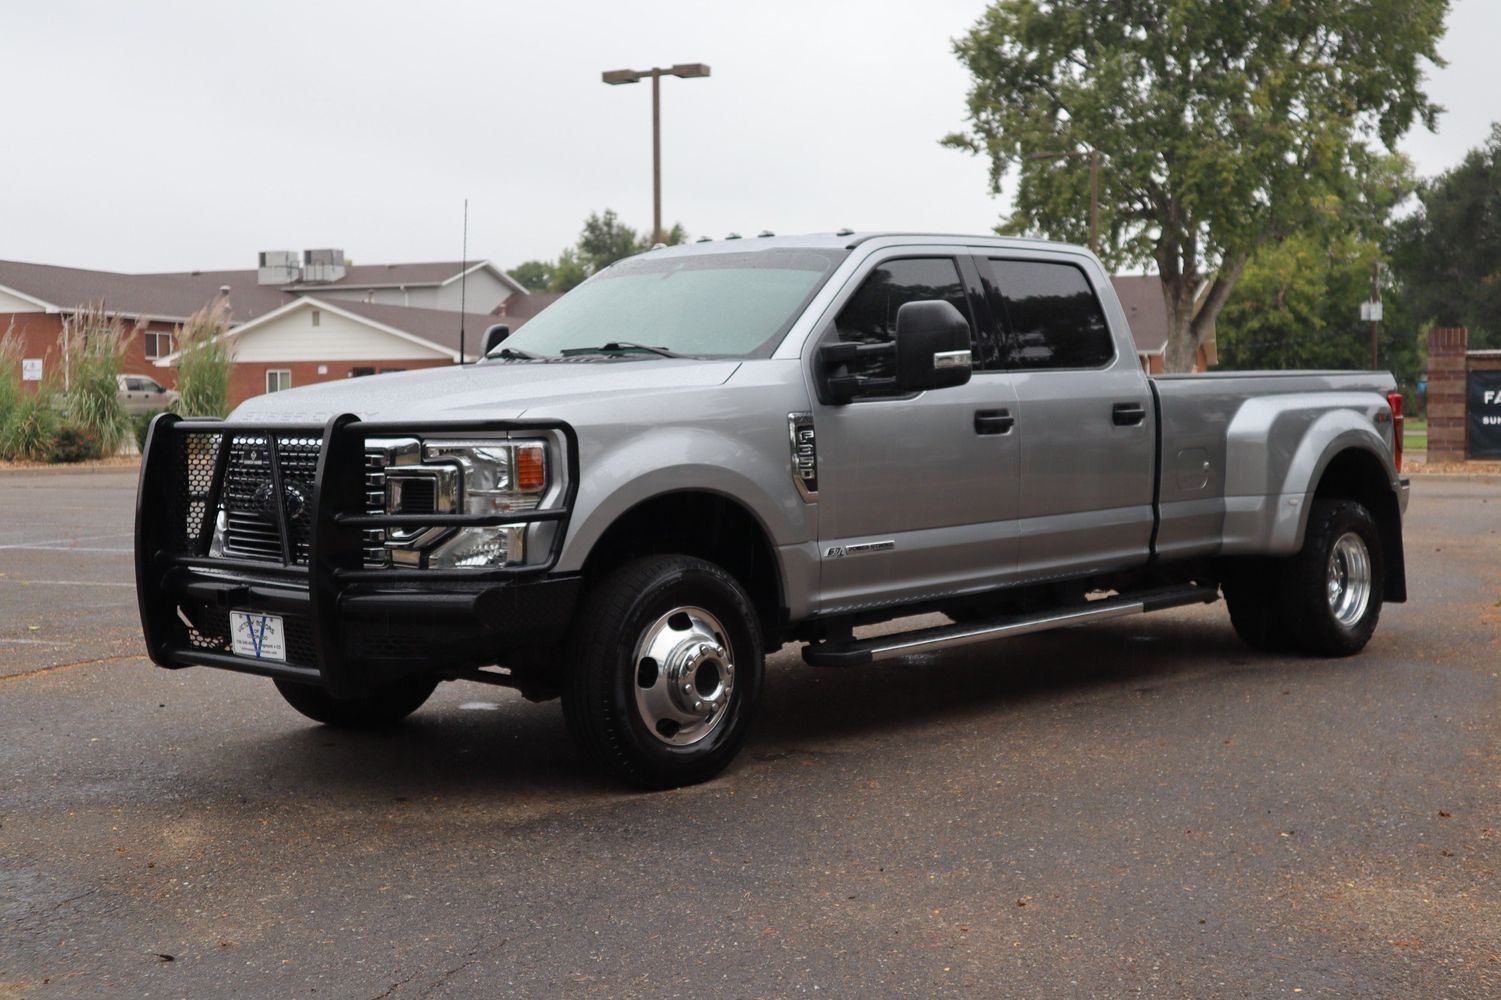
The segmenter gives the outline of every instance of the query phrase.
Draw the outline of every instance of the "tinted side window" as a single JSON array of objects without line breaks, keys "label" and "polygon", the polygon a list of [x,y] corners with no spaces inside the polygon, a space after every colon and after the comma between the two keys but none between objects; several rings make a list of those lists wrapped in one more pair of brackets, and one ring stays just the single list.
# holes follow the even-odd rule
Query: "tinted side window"
[{"label": "tinted side window", "polygon": [[1083,273],[1071,264],[993,259],[987,261],[992,308],[998,317],[1004,317],[1005,339],[1002,350],[1004,367],[1016,369],[1091,368],[1107,364],[1115,354],[1111,334],[1097,300]]},{"label": "tinted side window", "polygon": [[[885,261],[869,274],[853,297],[846,302],[835,321],[838,338],[843,341],[869,344],[890,342],[894,336],[897,310],[908,302],[939,299],[952,303],[969,322],[973,338],[974,323],[956,264],[951,258],[913,258]],[[851,374],[875,377],[894,376],[894,358],[873,358],[852,368]]]}]

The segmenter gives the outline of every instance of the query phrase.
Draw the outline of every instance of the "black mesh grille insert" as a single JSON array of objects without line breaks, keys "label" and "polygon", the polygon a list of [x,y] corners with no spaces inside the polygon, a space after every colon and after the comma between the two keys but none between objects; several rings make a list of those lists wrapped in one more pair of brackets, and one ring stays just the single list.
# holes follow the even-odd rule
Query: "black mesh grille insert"
[{"label": "black mesh grille insert", "polygon": [[281,562],[281,541],[276,519],[277,500],[271,470],[273,450],[277,457],[281,479],[281,506],[285,514],[293,564],[306,564],[312,502],[321,440],[314,437],[277,437],[273,444],[269,436],[238,434],[231,438],[220,504],[226,515],[225,553],[235,557],[272,562]]}]

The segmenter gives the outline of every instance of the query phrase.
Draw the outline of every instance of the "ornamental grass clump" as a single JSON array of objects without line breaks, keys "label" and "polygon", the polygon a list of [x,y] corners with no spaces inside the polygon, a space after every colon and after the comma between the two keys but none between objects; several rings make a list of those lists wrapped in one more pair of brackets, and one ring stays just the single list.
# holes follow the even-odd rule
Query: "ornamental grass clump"
[{"label": "ornamental grass clump", "polygon": [[177,367],[177,387],[180,397],[176,410],[182,416],[225,417],[229,411],[229,384],[233,361],[232,351],[222,336],[229,327],[229,306],[221,299],[195,312],[175,338],[180,346]]},{"label": "ornamental grass clump", "polygon": [[69,456],[74,455],[89,441],[96,450],[95,458],[114,453],[131,434],[131,424],[119,400],[120,363],[127,339],[124,325],[119,317],[106,314],[96,306],[82,309],[69,321],[65,352],[66,387],[63,394],[63,416],[68,427],[77,432],[70,437]]},{"label": "ornamental grass clump", "polygon": [[3,428],[11,412],[20,398],[21,392],[21,373],[20,369],[21,347],[19,336],[12,321],[3,337],[0,337],[0,428]]},{"label": "ornamental grass clump", "polygon": [[36,393],[20,393],[0,426],[0,459],[41,462],[50,460],[60,424],[59,403],[55,390],[43,384]]}]

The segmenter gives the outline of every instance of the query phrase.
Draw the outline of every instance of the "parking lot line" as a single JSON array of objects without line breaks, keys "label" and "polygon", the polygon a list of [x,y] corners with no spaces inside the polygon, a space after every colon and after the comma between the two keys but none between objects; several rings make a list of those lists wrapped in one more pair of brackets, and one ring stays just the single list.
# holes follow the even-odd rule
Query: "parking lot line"
[{"label": "parking lot line", "polygon": [[[36,541],[0,544],[0,550],[17,549],[42,549],[60,546],[68,546],[72,543],[83,541],[94,541],[118,538],[133,537],[133,532],[114,532],[114,533]],[[78,551],[91,551],[84,548]]]},{"label": "parking lot line", "polygon": [[63,552],[96,553],[133,553],[134,549],[130,547],[90,547],[66,545],[9,545],[0,547],[0,549],[12,551],[40,551]]},{"label": "parking lot line", "polygon": [[28,585],[84,586],[135,588],[135,583],[94,581],[52,580],[41,580],[4,577],[0,573],[0,579],[5,583],[16,583]]}]

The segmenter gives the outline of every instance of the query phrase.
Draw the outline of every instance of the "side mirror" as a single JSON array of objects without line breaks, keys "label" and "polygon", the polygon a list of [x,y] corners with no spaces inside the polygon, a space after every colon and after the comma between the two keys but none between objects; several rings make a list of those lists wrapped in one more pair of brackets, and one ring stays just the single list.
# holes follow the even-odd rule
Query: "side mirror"
[{"label": "side mirror", "polygon": [[152,389],[156,394],[162,394],[166,391],[164,387],[159,384],[153,384]]},{"label": "side mirror", "polygon": [[487,328],[484,335],[482,354],[488,355],[493,349],[501,344],[510,334],[510,326],[503,324],[496,324]]},{"label": "side mirror", "polygon": [[907,302],[898,309],[895,329],[896,381],[898,390],[905,393],[964,385],[970,380],[972,372],[970,327],[964,317],[950,302],[941,300]]}]

